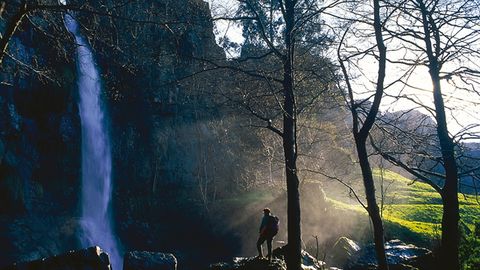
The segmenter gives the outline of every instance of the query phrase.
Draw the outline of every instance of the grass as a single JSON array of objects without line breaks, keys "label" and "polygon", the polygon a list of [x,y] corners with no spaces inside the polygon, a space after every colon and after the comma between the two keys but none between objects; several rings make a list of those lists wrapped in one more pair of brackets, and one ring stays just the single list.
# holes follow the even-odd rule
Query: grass
[{"label": "grass", "polygon": [[[387,235],[391,238],[411,239],[420,244],[426,244],[431,243],[440,237],[441,231],[442,207],[442,201],[440,195],[436,192],[427,184],[414,181],[392,171],[383,170],[383,183],[387,190],[385,198],[385,203],[383,211],[383,217]],[[476,220],[480,219],[480,206],[474,196],[459,194],[460,210],[461,221],[468,229],[473,230],[474,226]],[[335,207],[339,207],[351,211],[351,214],[356,214],[362,211],[366,215],[365,209],[358,205],[352,205],[342,202],[330,200]],[[378,169],[373,170],[377,183],[377,191],[380,187],[380,182],[382,178],[382,171]]]}]

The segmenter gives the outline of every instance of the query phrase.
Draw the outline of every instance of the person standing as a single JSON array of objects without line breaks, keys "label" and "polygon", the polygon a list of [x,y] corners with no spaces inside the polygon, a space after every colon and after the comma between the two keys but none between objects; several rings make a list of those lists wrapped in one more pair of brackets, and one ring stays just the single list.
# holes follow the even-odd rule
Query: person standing
[{"label": "person standing", "polygon": [[279,221],[278,217],[271,215],[271,211],[269,208],[262,209],[264,214],[261,222],[259,232],[259,236],[257,242],[258,257],[263,259],[262,245],[266,240],[267,244],[268,252],[267,254],[268,260],[271,260],[272,254],[272,243],[274,236],[278,233],[279,225]]}]

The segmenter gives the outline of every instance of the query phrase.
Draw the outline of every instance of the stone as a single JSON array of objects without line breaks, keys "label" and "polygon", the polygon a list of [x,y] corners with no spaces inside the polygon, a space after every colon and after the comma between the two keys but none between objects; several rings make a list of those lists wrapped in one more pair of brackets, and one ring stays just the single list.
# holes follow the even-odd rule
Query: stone
[{"label": "stone", "polygon": [[173,254],[167,253],[153,252],[143,251],[132,251],[125,254],[123,270],[177,270],[177,260]]},{"label": "stone", "polygon": [[318,260],[311,255],[307,252],[303,250],[302,251],[302,268],[307,269],[318,270],[322,270],[326,266],[325,262]]},{"label": "stone", "polygon": [[329,263],[336,266],[343,267],[347,262],[351,261],[353,257],[360,251],[360,247],[355,241],[350,239],[346,237],[340,237],[335,243],[332,249],[329,253]]},{"label": "stone", "polygon": [[15,263],[15,264],[3,268],[0,270],[73,270],[111,270],[108,254],[103,251],[99,246],[92,247],[80,250],[70,251],[64,254],[32,261],[28,262]]},{"label": "stone", "polygon": [[285,260],[274,258],[270,261],[265,258],[256,258],[258,257],[251,258],[235,257],[233,260],[233,267],[230,269],[243,270],[286,270],[286,265],[284,261]]},{"label": "stone", "polygon": [[[396,240],[391,240],[385,243],[385,250],[387,257],[387,261],[391,269],[407,270],[422,269],[430,269],[433,262],[433,255],[431,251],[425,248],[418,247],[411,244],[406,244],[400,240],[394,239]],[[355,266],[346,269],[369,269],[367,267],[376,266],[376,258],[374,246],[370,245],[359,251],[355,258],[351,261],[350,265]]]},{"label": "stone", "polygon": [[[326,265],[325,262],[318,260],[314,257],[304,250],[301,251],[302,261],[302,269],[307,270],[317,270],[324,269]],[[272,253],[273,257],[278,258],[284,259],[286,251],[287,245],[280,247],[273,250]]]},{"label": "stone", "polygon": [[[234,257],[230,263],[222,262],[211,264],[209,265],[208,270],[286,270],[286,263],[284,259],[287,247],[287,245],[277,248],[272,251],[273,258],[269,260],[265,257]],[[312,256],[306,251],[302,250],[302,270],[323,270],[327,268],[325,262],[318,260]]]},{"label": "stone", "polygon": [[214,263],[209,265],[208,269],[211,270],[227,270],[232,268],[233,267],[229,264],[225,262],[217,262],[219,263]]},{"label": "stone", "polygon": [[422,257],[431,255],[432,253],[431,251],[425,248],[416,247],[416,246],[409,244],[408,245],[399,240],[392,240],[387,242],[385,246],[388,262],[392,264],[397,264],[410,263]]}]

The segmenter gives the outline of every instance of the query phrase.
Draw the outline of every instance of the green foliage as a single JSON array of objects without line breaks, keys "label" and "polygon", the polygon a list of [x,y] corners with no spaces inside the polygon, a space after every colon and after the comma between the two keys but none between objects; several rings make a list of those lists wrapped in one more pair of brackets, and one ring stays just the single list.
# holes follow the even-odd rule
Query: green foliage
[{"label": "green foliage", "polygon": [[475,221],[475,228],[470,234],[466,233],[465,237],[461,238],[460,253],[460,261],[461,265],[464,270],[473,270],[480,269],[480,220]]}]

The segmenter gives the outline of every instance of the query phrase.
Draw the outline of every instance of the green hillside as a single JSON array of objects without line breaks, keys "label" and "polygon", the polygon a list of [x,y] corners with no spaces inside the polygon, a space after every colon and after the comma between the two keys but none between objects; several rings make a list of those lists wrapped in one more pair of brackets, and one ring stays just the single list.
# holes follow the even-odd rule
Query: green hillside
[{"label": "green hillside", "polygon": [[[411,180],[397,173],[387,170],[383,170],[383,175],[381,169],[375,169],[374,173],[377,183],[377,190],[380,190],[380,182],[383,178],[383,185],[386,190],[384,198],[383,216],[386,229],[387,238],[399,238],[407,240],[411,240],[419,244],[428,245],[439,239],[441,232],[442,205],[440,195],[437,193],[427,184]],[[480,206],[475,197],[476,196],[460,194],[459,198],[460,202],[460,209],[461,223],[469,230],[473,230],[476,221],[480,220]],[[345,210],[355,211],[355,214],[366,213],[361,206],[348,204],[339,201],[331,200],[334,205]]]},{"label": "green hillside", "polygon": [[[442,215],[442,207],[440,195],[433,190],[429,185],[419,182],[414,182],[396,173],[389,171],[384,171],[383,175],[384,181],[389,181],[393,182],[394,188],[392,196],[392,201],[385,207],[384,216],[386,221],[400,225],[414,232],[425,236],[436,237],[440,232],[440,226]],[[461,194],[459,197],[461,222],[467,226],[471,231],[474,227],[474,223],[480,216],[480,206],[474,196]],[[376,169],[375,174],[379,179],[381,171]]]}]

